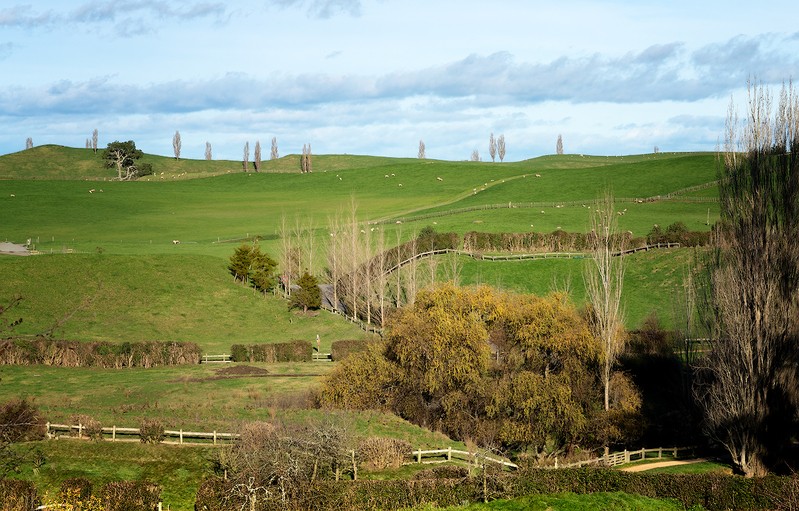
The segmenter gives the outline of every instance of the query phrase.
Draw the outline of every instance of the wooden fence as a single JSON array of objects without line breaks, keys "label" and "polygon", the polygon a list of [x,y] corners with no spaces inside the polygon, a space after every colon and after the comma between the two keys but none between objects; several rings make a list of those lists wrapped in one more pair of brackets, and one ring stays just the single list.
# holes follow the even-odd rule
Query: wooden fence
[{"label": "wooden fence", "polygon": [[476,466],[489,462],[496,463],[508,468],[515,469],[519,468],[516,464],[475,452],[464,451],[453,449],[450,447],[445,449],[424,450],[420,449],[411,452],[415,463],[426,464],[442,463],[455,460],[465,461]]},{"label": "wooden fence", "polygon": [[[566,464],[560,463],[556,456],[553,465],[542,467],[551,469],[566,468],[579,468],[591,465],[613,467],[639,461],[655,459],[662,459],[664,455],[673,459],[677,459],[680,453],[690,452],[690,457],[695,453],[695,447],[671,447],[667,448],[660,447],[656,448],[644,448],[633,451],[626,450],[613,453],[608,452],[603,456]],[[476,466],[489,462],[500,464],[505,468],[518,469],[516,464],[496,458],[473,452],[463,451],[447,448],[448,449],[418,450],[411,451],[415,463],[424,464],[432,464],[453,461],[463,461]]]},{"label": "wooden fence", "polygon": [[[162,442],[166,444],[185,445],[220,445],[237,439],[240,435],[232,433],[214,432],[194,432],[181,430],[164,430],[164,437],[169,439]],[[58,438],[64,435],[70,438],[88,438],[85,433],[86,426],[82,424],[75,425],[53,424],[47,422],[46,427],[46,438]],[[123,441],[140,441],[140,429],[114,426],[101,428],[103,439],[109,439],[114,442]]]},{"label": "wooden fence", "polygon": [[232,362],[231,354],[222,354],[216,355],[204,354],[201,360],[201,363],[228,363]]}]

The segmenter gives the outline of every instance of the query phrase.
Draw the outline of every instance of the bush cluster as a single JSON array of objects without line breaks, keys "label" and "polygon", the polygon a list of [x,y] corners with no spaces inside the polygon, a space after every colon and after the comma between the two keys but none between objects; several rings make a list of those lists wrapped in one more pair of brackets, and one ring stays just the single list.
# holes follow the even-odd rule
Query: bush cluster
[{"label": "bush cluster", "polygon": [[234,362],[263,362],[267,363],[284,362],[309,362],[312,358],[313,347],[311,341],[297,340],[287,342],[277,343],[245,345],[235,344],[231,346],[231,360]]},{"label": "bush cluster", "polygon": [[39,364],[66,367],[92,367],[111,368],[134,367],[148,367],[187,364],[199,364],[201,357],[201,350],[197,344],[188,342],[145,341],[113,343],[104,341],[89,342],[57,340],[40,337],[32,339],[19,338],[0,340],[0,365],[32,365]]},{"label": "bush cluster", "polygon": [[38,408],[29,400],[24,398],[20,399],[13,399],[0,405],[0,445],[9,443],[39,440],[43,439],[45,434],[45,421],[39,412]]},{"label": "bush cluster", "polygon": [[399,468],[408,458],[409,454],[412,450],[412,446],[406,441],[392,438],[378,437],[371,437],[362,441],[358,447],[358,456],[360,463],[369,469],[376,470],[381,470],[389,468]]}]

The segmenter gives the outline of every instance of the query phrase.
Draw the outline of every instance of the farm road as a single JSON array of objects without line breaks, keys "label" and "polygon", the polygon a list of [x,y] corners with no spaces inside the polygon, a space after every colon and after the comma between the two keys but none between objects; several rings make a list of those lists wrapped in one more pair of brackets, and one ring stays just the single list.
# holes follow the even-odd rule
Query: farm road
[{"label": "farm road", "polygon": [[621,469],[621,471],[632,472],[638,472],[650,470],[658,468],[674,466],[697,463],[709,461],[703,458],[687,460],[676,460],[642,464],[635,465],[627,467]]}]

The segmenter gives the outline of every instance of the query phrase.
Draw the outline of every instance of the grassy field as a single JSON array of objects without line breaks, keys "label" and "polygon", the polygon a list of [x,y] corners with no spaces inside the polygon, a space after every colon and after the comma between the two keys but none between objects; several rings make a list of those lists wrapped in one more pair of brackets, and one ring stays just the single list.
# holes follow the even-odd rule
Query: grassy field
[{"label": "grassy field", "polygon": [[[427,225],[441,232],[587,231],[590,202],[610,188],[617,198],[653,197],[712,182],[716,178],[715,155],[670,153],[616,157],[565,155],[499,164],[338,155],[314,155],[312,174],[299,174],[296,154],[264,163],[263,173],[243,173],[239,161],[182,160],[146,155],[156,174],[137,182],[118,182],[91,150],[43,146],[0,157],[0,240],[30,243],[46,255],[24,258],[0,257],[0,301],[20,294],[24,301],[12,312],[24,320],[14,333],[30,336],[50,330],[58,338],[113,341],[172,340],[197,342],[205,353],[228,353],[231,344],[322,338],[322,352],[336,339],[365,338],[365,333],[342,319],[323,312],[312,317],[290,313],[283,298],[259,295],[233,282],[225,264],[241,240],[259,235],[263,250],[278,256],[281,217],[313,226],[319,247],[329,238],[329,218],[356,202],[360,221],[377,221],[387,240],[408,239]],[[291,401],[316,386],[331,366],[308,363],[264,366],[269,376],[220,378],[218,365],[116,370],[0,366],[0,402],[20,395],[33,398],[50,421],[69,421],[77,414],[91,415],[106,425],[135,426],[144,418],[161,418],[169,428],[235,430],[242,421],[281,418],[288,421],[340,420],[358,435],[398,436],[422,447],[459,446],[442,435],[419,428],[391,415],[292,408]],[[148,477],[164,469],[165,500],[175,509],[188,509],[208,456],[203,450],[54,441],[38,447],[47,451],[48,463],[37,473],[22,474],[52,489],[64,478],[85,474],[96,482],[113,479]],[[630,328],[654,310],[668,326],[672,321],[673,300],[694,251],[682,249],[637,254],[628,258],[624,299]],[[577,305],[583,303],[582,259],[494,263],[462,257],[458,264],[462,283],[484,283],[521,292],[546,293],[553,289],[570,290]],[[642,237],[656,224],[665,226],[680,220],[693,230],[707,230],[718,217],[718,203],[698,201],[718,193],[712,186],[668,200],[618,203],[620,227]],[[673,509],[666,505],[613,494],[593,496],[559,496],[543,502],[532,498],[518,505],[545,509]],[[548,201],[542,206],[456,212],[462,207]],[[437,216],[398,224],[396,219],[425,214]],[[556,208],[566,201],[579,203]]]}]

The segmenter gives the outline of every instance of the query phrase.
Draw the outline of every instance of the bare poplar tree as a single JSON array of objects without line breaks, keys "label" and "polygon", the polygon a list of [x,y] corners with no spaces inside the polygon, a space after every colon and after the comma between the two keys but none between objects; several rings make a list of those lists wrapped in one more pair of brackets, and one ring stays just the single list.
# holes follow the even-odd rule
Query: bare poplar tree
[{"label": "bare poplar tree", "polygon": [[276,137],[272,137],[271,144],[271,149],[270,158],[271,160],[275,160],[279,158],[277,141]]},{"label": "bare poplar tree", "polygon": [[489,142],[489,154],[492,160],[492,162],[495,162],[495,160],[497,152],[497,146],[495,138],[493,132],[491,132]]},{"label": "bare poplar tree", "polygon": [[256,172],[260,172],[261,164],[261,147],[260,142],[261,141],[257,140],[255,145],[254,152],[254,167]]},{"label": "bare poplar tree", "polygon": [[738,469],[748,477],[766,473],[768,468],[780,466],[790,449],[794,425],[799,398],[797,347],[799,343],[799,246],[796,242],[799,224],[799,100],[791,84],[782,88],[776,112],[772,111],[771,95],[764,87],[749,82],[747,119],[742,127],[732,102],[728,114],[723,157],[720,161],[719,191],[722,221],[712,259],[708,263],[698,304],[703,320],[711,332],[712,348],[704,360],[706,380],[698,382],[696,394],[703,408],[707,432],[727,449]]},{"label": "bare poplar tree", "polygon": [[95,153],[97,152],[98,148],[98,142],[99,134],[98,129],[95,128],[92,134],[91,147]]},{"label": "bare poplar tree", "polygon": [[478,149],[474,149],[472,153],[471,154],[470,161],[474,162],[478,162],[481,160],[480,155]]},{"label": "bare poplar tree", "polygon": [[25,150],[30,149],[34,146],[33,145],[32,138],[30,137],[29,136],[26,140]]},{"label": "bare poplar tree", "polygon": [[207,141],[206,143],[205,152],[205,160],[212,160],[212,148],[211,143]]},{"label": "bare poplar tree", "polygon": [[564,153],[562,136],[560,133],[557,138],[556,147],[556,154],[559,155],[563,155]]},{"label": "bare poplar tree", "polygon": [[306,166],[306,171],[310,173],[311,171],[312,173],[312,154],[311,145],[309,142],[308,144],[306,156],[307,163]]},{"label": "bare poplar tree", "polygon": [[86,138],[85,147],[87,149],[91,149],[91,143],[89,138]]},{"label": "bare poplar tree", "polygon": [[502,161],[503,163],[506,152],[505,138],[503,133],[498,137],[497,144],[497,150],[501,163]]},{"label": "bare poplar tree", "polygon": [[181,138],[179,131],[176,131],[173,137],[172,143],[174,155],[176,160],[180,160],[181,149],[182,145]]},{"label": "bare poplar tree", "polygon": [[249,159],[249,142],[247,141],[244,146],[243,155],[243,171],[246,172],[248,171]]},{"label": "bare poplar tree", "polygon": [[585,267],[584,278],[587,296],[592,311],[590,324],[595,337],[599,340],[602,352],[600,374],[604,390],[604,408],[609,411],[610,397],[610,383],[614,367],[619,356],[623,352],[625,341],[623,312],[621,306],[621,299],[624,275],[624,260],[622,256],[613,256],[624,249],[623,238],[619,235],[612,194],[607,193],[602,200],[598,201],[591,215],[591,259]]},{"label": "bare poplar tree", "polygon": [[418,153],[417,157],[419,158],[417,159],[425,159],[426,157],[426,149],[424,141],[420,139],[419,144]]},{"label": "bare poplar tree", "polygon": [[300,161],[301,171],[303,173],[307,172],[307,165],[308,161],[307,157],[308,151],[307,143],[303,145],[302,153]]}]

